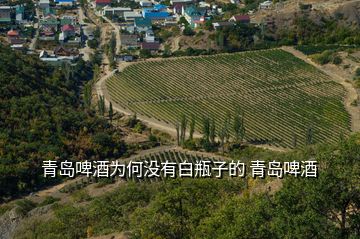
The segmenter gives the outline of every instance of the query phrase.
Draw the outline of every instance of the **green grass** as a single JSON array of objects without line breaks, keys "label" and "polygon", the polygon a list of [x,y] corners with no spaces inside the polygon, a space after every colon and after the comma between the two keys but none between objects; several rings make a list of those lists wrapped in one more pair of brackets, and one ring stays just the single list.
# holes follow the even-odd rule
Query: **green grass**
[{"label": "green grass", "polygon": [[266,142],[286,147],[292,147],[293,137],[297,136],[298,145],[305,144],[306,132],[309,127],[314,130],[314,142],[334,142],[338,140],[340,134],[347,134],[350,130],[350,118],[343,105],[343,99],[345,92],[342,86],[332,81],[330,77],[303,61],[284,51],[276,49],[270,50],[206,56],[169,59],[137,63],[125,68],[124,71],[107,80],[106,84],[112,100],[122,107],[142,115],[174,125],[179,119],[181,114],[189,115],[194,114],[197,119],[197,130],[201,131],[201,120],[204,116],[215,117],[218,129],[223,123],[227,111],[234,112],[238,105],[245,114],[246,139],[250,142]]}]

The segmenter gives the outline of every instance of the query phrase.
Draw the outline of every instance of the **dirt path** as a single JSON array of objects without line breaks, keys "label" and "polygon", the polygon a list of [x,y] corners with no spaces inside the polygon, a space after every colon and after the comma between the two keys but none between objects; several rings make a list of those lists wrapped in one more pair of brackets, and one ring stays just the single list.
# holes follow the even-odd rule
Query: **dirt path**
[{"label": "dirt path", "polygon": [[282,49],[288,52],[310,64],[314,66],[328,75],[332,77],[333,80],[342,85],[345,89],[347,93],[345,97],[344,102],[346,108],[351,117],[351,128],[353,132],[360,132],[360,107],[351,105],[354,101],[359,99],[358,93],[351,83],[347,82],[352,79],[347,79],[341,71],[335,68],[332,68],[316,64],[304,54],[302,52],[298,51],[292,47],[282,47]]},{"label": "dirt path", "polygon": [[104,16],[100,16],[113,27],[113,31],[116,37],[116,54],[119,54],[121,50],[120,32],[120,27],[116,25],[110,20],[106,17]]}]

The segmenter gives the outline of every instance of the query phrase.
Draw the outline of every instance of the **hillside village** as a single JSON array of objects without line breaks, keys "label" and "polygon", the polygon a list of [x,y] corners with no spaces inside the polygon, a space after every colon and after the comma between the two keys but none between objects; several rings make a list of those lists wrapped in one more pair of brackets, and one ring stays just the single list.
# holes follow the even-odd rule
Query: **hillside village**
[{"label": "hillside village", "polygon": [[[167,0],[163,1],[135,0],[116,1],[110,0],[77,1],[73,0],[42,0],[36,1],[27,0],[23,1],[0,1],[0,40],[14,49],[29,54],[37,54],[41,60],[54,64],[58,64],[65,61],[74,62],[80,58],[88,60],[96,53],[95,49],[103,50],[105,45],[110,44],[111,32],[113,32],[117,48],[110,57],[110,63],[120,61],[133,61],[140,58],[209,54],[225,51],[229,52],[253,49],[267,48],[272,44],[281,44],[268,39],[276,38],[280,27],[285,27],[283,22],[290,22],[290,19],[279,21],[274,16],[274,12],[285,11],[287,1],[241,1],[235,0],[225,1]],[[313,10],[318,11],[316,4],[304,4],[297,6],[304,14]]]},{"label": "hillside village", "polygon": [[[228,3],[219,2],[217,4],[191,0],[174,0],[158,2],[154,1],[123,1],[101,0],[87,1],[63,0],[42,0],[36,1],[26,0],[24,1],[0,1],[0,40],[15,50],[21,51],[25,54],[37,54],[41,60],[54,64],[58,64],[65,61],[74,63],[77,59],[82,58],[88,61],[101,41],[100,29],[103,23],[109,24],[120,33],[116,40],[118,41],[117,45],[122,47],[116,53],[115,60],[133,61],[138,58],[146,58],[153,55],[168,55],[169,46],[176,42],[181,35],[196,39],[208,29],[217,30],[237,24],[251,25],[251,19],[249,14],[253,14],[254,10],[246,11],[233,11],[244,4],[238,1],[232,1]],[[272,2],[264,1],[255,8],[264,12],[273,6]]]}]

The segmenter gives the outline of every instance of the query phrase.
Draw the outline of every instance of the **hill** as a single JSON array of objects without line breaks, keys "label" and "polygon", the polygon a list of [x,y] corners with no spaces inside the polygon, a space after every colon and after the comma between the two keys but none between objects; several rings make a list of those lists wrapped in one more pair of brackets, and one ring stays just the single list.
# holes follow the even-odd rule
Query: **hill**
[{"label": "hill", "polygon": [[113,128],[104,120],[96,117],[91,111],[85,112],[81,105],[79,89],[84,80],[91,78],[91,67],[80,61],[77,66],[64,65],[60,68],[53,68],[41,62],[35,57],[24,56],[0,45],[0,189],[0,201],[15,196],[20,193],[29,192],[49,183],[54,180],[45,179],[42,175],[42,160],[77,160],[94,159],[108,157],[120,157],[125,150],[125,146]]},{"label": "hill", "polygon": [[[24,212],[28,214],[15,234],[14,238],[89,238],[106,235],[99,238],[111,238],[115,235],[121,235],[120,238],[162,238],[166,239],[183,238],[217,238],[221,239],[246,238],[331,238],[358,238],[359,234],[359,160],[360,152],[359,135],[341,141],[338,145],[323,145],[289,153],[278,153],[249,147],[240,151],[235,151],[230,155],[232,159],[248,163],[252,160],[300,162],[310,158],[319,161],[319,178],[307,178],[288,175],[281,180],[282,187],[277,188],[271,183],[277,180],[268,177],[264,179],[248,177],[219,178],[181,178],[173,179],[133,182],[117,181],[112,191],[99,196],[93,195],[89,188],[81,188],[69,195],[68,200],[61,202],[47,201],[48,205],[44,207],[40,203],[36,209]],[[173,161],[183,160],[191,158],[187,153],[161,152],[158,154],[146,156],[142,159],[159,159]],[[49,213],[39,215],[43,208]],[[250,174],[250,168],[246,172]]]},{"label": "hill", "polygon": [[304,145],[309,137],[308,132],[312,130],[314,142],[336,142],[340,134],[348,134],[350,120],[342,102],[345,92],[340,85],[332,81],[330,77],[305,62],[282,50],[270,50],[187,58],[149,61],[131,65],[115,76],[107,80],[107,88],[112,99],[118,106],[172,127],[178,123],[181,115],[190,116],[195,114],[197,123],[196,127],[198,131],[202,131],[202,121],[204,117],[214,118],[216,122],[216,128],[220,130],[229,114],[234,118],[235,109],[239,107],[243,114],[246,131],[245,137],[248,142],[255,143],[267,143],[287,147],[294,147],[294,140],[299,145]]}]

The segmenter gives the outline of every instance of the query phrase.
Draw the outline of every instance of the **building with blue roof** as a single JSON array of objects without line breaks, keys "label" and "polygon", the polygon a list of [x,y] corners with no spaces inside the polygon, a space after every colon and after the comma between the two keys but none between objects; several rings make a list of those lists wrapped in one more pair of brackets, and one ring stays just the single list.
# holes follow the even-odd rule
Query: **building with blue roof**
[{"label": "building with blue roof", "polygon": [[157,4],[153,6],[153,9],[159,11],[166,11],[167,10],[167,6],[162,4]]},{"label": "building with blue roof", "polygon": [[24,22],[24,19],[25,7],[21,5],[18,5],[15,7],[16,11],[16,23],[20,23]]},{"label": "building with blue roof", "polygon": [[169,13],[167,11],[167,6],[161,4],[157,4],[150,8],[143,8],[142,12],[143,18],[147,18],[151,20],[165,20],[171,17]]},{"label": "building with blue roof", "polygon": [[76,2],[75,0],[55,0],[56,5],[65,6],[74,6]]},{"label": "building with blue roof", "polygon": [[196,7],[193,5],[190,6],[185,8],[184,12],[184,16],[192,28],[196,28],[199,24],[201,24],[205,22],[206,9],[204,8],[200,8]]},{"label": "building with blue roof", "polygon": [[147,18],[136,18],[134,24],[134,26],[138,32],[145,32],[151,29],[152,29],[152,24],[151,19]]}]

